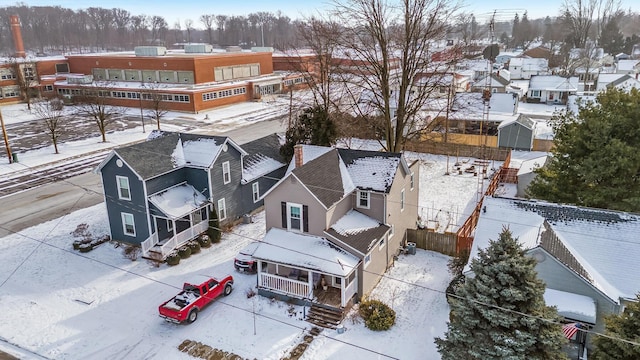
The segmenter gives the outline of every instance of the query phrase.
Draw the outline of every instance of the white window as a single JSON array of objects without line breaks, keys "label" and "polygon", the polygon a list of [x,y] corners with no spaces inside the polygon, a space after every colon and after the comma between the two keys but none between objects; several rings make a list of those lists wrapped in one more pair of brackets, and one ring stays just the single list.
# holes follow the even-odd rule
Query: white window
[{"label": "white window", "polygon": [[135,232],[135,225],[134,218],[133,214],[127,213],[121,213],[121,214],[123,229],[124,234],[127,235],[135,237],[136,233]]},{"label": "white window", "polygon": [[173,232],[174,225],[173,227],[173,221],[169,219],[167,219],[167,228],[168,232]]},{"label": "white window", "polygon": [[532,90],[531,93],[532,95],[530,96],[535,97],[540,97],[541,95],[541,91],[539,90]]},{"label": "white window", "polygon": [[297,204],[287,203],[287,229],[290,230],[303,232],[303,209],[302,205]]},{"label": "white window", "polygon": [[226,209],[225,198],[223,198],[218,200],[218,218],[219,220],[223,220],[226,219]]},{"label": "white window", "polygon": [[392,237],[394,235],[395,231],[395,225],[393,224],[392,223],[390,229],[389,233],[389,237]]},{"label": "white window", "polygon": [[372,255],[369,254],[365,255],[364,262],[364,267],[367,267],[371,261],[371,256]]},{"label": "white window", "polygon": [[410,187],[412,191],[414,188],[414,174],[413,171],[410,175]]},{"label": "white window", "polygon": [[405,207],[405,191],[404,188],[401,192],[401,196],[400,203],[401,209],[399,210],[403,211]]},{"label": "white window", "polygon": [[252,184],[253,202],[258,202],[260,197],[259,192],[259,183],[257,182]]},{"label": "white window", "polygon": [[224,184],[227,184],[231,182],[230,167],[229,161],[227,161],[222,164],[223,172],[223,180]]},{"label": "white window", "polygon": [[385,237],[382,237],[381,240],[380,239],[378,246],[379,244],[379,250],[383,249],[385,245]]},{"label": "white window", "polygon": [[370,192],[366,191],[358,191],[357,207],[360,208],[370,209]]},{"label": "white window", "polygon": [[127,177],[120,176],[116,176],[118,191],[119,199],[126,200],[131,200],[131,197],[129,181]]}]

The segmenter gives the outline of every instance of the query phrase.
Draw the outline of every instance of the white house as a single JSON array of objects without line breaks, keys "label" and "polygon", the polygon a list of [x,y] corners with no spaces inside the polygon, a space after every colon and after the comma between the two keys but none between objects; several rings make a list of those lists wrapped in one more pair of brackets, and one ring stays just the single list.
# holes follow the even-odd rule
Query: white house
[{"label": "white house", "polygon": [[636,59],[637,60],[619,60],[616,69],[616,73],[621,74],[628,74],[632,76],[637,78],[637,76],[640,72],[640,60]]},{"label": "white house", "polygon": [[509,62],[509,67],[508,69],[511,75],[510,80],[521,79],[529,79],[535,75],[543,75],[548,73],[549,69],[548,64],[548,60],[543,58],[512,58]]},{"label": "white house", "polygon": [[569,95],[574,95],[578,90],[578,77],[573,77],[567,78],[555,75],[538,75],[531,77],[527,94],[527,102],[534,102],[558,104],[566,104]]},{"label": "white house", "polygon": [[627,74],[600,74],[597,81],[596,91],[600,92],[612,87],[627,91],[633,88],[640,89],[640,81],[633,77]]}]

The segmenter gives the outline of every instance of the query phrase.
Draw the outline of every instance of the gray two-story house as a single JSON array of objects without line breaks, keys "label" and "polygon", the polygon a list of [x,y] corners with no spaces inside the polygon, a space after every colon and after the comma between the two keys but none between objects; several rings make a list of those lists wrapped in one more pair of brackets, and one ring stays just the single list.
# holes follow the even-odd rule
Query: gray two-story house
[{"label": "gray two-story house", "polygon": [[152,133],[146,141],[118,148],[112,151],[96,169],[101,175],[112,240],[142,246],[143,256],[163,259],[173,250],[206,231],[214,208],[221,225],[231,222],[263,205],[261,196],[284,175],[285,165],[277,152],[280,145],[276,134],[246,144],[242,147],[227,137],[157,131]]},{"label": "gray two-story house", "polygon": [[258,291],[263,295],[323,303],[336,308],[344,308],[356,298],[366,295],[373,289],[405,243],[406,228],[415,228],[417,217],[419,167],[417,162],[409,165],[402,154],[298,145],[286,174],[264,197],[267,234],[253,255],[258,262]]}]

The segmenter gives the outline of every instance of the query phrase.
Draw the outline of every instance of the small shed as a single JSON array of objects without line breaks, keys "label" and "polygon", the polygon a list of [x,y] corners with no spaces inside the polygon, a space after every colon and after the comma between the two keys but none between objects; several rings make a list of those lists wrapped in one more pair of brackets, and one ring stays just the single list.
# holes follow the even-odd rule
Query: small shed
[{"label": "small shed", "polygon": [[536,122],[523,114],[521,114],[514,120],[503,121],[498,127],[498,146],[500,147],[530,151],[533,146],[535,128]]}]

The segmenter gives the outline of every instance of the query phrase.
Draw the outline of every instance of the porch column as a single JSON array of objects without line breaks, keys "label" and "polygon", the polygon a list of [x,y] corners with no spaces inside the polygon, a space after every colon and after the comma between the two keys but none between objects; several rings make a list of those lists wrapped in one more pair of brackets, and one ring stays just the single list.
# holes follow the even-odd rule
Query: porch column
[{"label": "porch column", "polygon": [[313,273],[314,272],[307,270],[307,280],[309,288],[309,294],[307,294],[307,297],[310,299],[314,298],[313,297]]},{"label": "porch column", "polygon": [[341,290],[341,305],[343,308],[346,304],[345,293],[346,288],[345,284],[348,278],[342,277],[341,278],[341,282],[340,286]]},{"label": "porch column", "polygon": [[189,218],[190,226],[189,225],[190,236],[192,239],[195,235],[194,234],[194,227],[193,216],[193,212],[189,214]]}]

